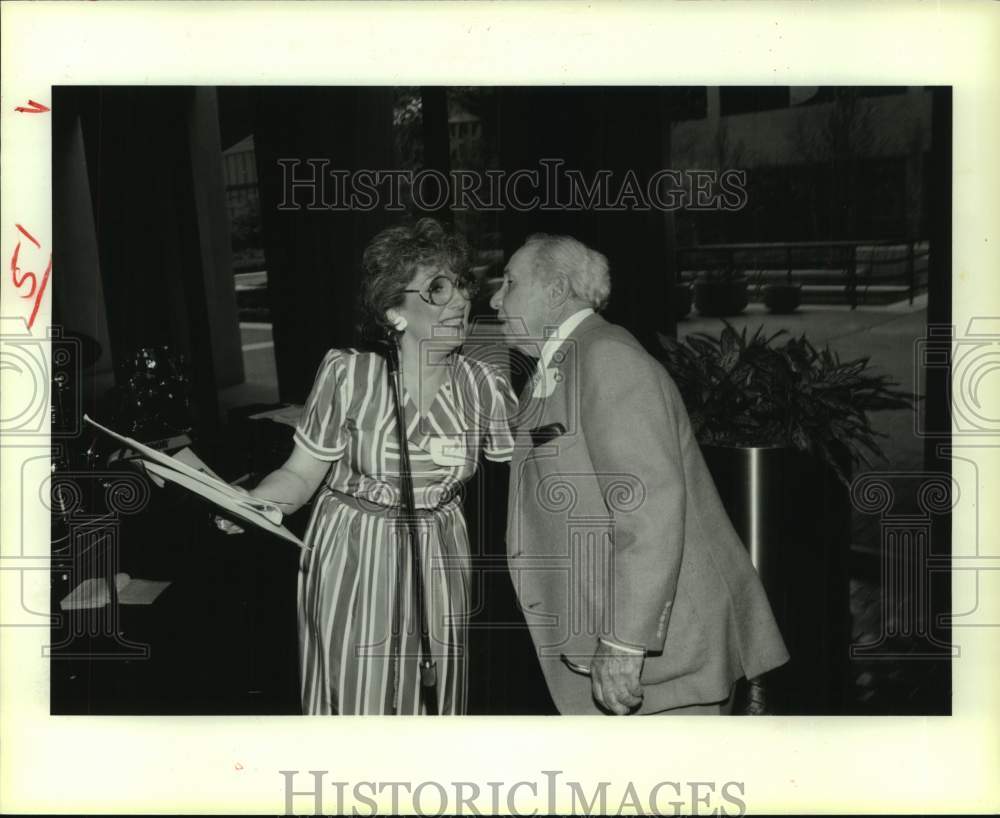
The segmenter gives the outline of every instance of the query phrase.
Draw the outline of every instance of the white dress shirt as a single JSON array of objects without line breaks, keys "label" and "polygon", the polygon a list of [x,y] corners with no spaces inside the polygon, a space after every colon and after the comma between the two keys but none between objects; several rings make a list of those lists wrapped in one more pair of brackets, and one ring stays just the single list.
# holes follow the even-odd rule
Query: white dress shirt
[{"label": "white dress shirt", "polygon": [[535,375],[532,397],[538,398],[551,394],[555,383],[553,376],[556,370],[550,370],[549,365],[562,343],[585,318],[594,313],[593,308],[586,308],[576,312],[565,319],[545,341],[542,348]]}]

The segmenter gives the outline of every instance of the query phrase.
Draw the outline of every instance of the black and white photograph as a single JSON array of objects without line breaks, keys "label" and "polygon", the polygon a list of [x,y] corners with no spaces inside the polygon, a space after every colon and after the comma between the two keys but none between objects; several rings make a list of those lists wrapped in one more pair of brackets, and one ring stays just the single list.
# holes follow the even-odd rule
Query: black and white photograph
[{"label": "black and white photograph", "polygon": [[[835,72],[706,82],[663,74],[627,81],[481,81],[474,72],[441,83],[416,70],[390,81],[266,79],[93,78],[60,81],[4,105],[45,134],[48,226],[10,207],[4,220],[3,451],[16,454],[18,526],[3,533],[21,604],[8,633],[43,635],[41,717],[55,723],[145,729],[267,723],[346,743],[362,733],[468,723],[484,739],[516,728],[579,735],[690,735],[797,729],[877,731],[880,724],[956,721],[966,634],[991,634],[987,466],[972,450],[993,440],[997,322],[989,308],[956,311],[968,268],[956,246],[969,204],[954,192],[967,170],[956,150],[963,90],[937,73],[846,81]],[[549,811],[742,814],[769,806],[733,771],[666,771],[598,785],[553,759],[529,781],[485,783],[416,764],[404,812],[514,812],[546,801]],[[228,768],[268,777],[272,812],[385,811],[389,773],[338,779],[329,757],[261,769],[235,752]],[[734,716],[724,722],[659,717]]]},{"label": "black and white photograph", "polygon": [[[64,714],[626,715],[701,713],[825,715],[948,714],[951,646],[939,615],[948,608],[950,466],[915,418],[944,429],[945,381],[920,342],[950,320],[950,181],[951,89],[940,87],[54,87],[53,92],[54,324],[66,353],[52,413],[61,453],[53,471],[53,583],[52,712]],[[162,453],[155,462],[120,436]],[[253,524],[263,517],[293,537]]]}]

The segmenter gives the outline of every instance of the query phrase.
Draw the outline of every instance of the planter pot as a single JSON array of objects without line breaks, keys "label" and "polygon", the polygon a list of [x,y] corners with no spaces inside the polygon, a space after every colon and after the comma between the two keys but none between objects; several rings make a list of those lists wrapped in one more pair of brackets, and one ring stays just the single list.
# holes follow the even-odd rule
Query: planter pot
[{"label": "planter pot", "polygon": [[675,322],[687,317],[692,308],[693,296],[691,285],[686,283],[678,283],[673,286],[672,306]]},{"label": "planter pot", "polygon": [[727,280],[704,280],[696,281],[694,285],[694,301],[699,313],[706,316],[715,317],[723,317],[736,315],[742,312],[748,303],[747,282],[746,278],[741,277]]},{"label": "planter pot", "polygon": [[792,660],[783,667],[763,677],[752,692],[752,698],[766,702],[765,712],[830,715],[842,713],[850,635],[849,583],[848,564],[851,526],[851,507],[848,492],[826,465],[814,458],[787,448],[734,448],[705,446],[701,448],[731,522],[743,541],[760,576]]},{"label": "planter pot", "polygon": [[802,288],[800,284],[793,284],[783,283],[781,284],[770,284],[764,287],[764,301],[771,313],[784,314],[791,313],[801,304]]}]

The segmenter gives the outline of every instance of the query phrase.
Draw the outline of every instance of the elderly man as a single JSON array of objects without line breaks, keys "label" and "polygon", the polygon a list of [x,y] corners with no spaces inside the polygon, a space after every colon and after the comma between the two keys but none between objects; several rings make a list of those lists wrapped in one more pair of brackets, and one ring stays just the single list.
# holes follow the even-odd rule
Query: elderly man
[{"label": "elderly man", "polygon": [[508,342],[541,359],[520,400],[517,446],[512,463],[507,541],[511,573],[553,700],[562,714],[717,714],[727,712],[734,684],[741,676],[754,677],[782,664],[789,658],[761,583],[722,506],[694,436],[678,390],[662,366],[625,330],[598,316],[611,294],[606,257],[570,237],[534,235],[509,259],[501,288],[492,299]]}]

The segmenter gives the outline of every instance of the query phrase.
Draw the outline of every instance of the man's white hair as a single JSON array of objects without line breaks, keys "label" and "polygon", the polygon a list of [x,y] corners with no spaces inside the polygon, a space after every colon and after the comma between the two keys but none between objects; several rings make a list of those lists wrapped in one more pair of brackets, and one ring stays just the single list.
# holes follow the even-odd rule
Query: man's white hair
[{"label": "man's white hair", "polygon": [[574,296],[588,303],[597,311],[602,311],[609,301],[611,286],[608,260],[604,255],[569,236],[538,233],[527,237],[526,246],[532,247],[534,272],[540,282],[547,283],[553,280],[554,276],[561,274],[565,276]]}]

